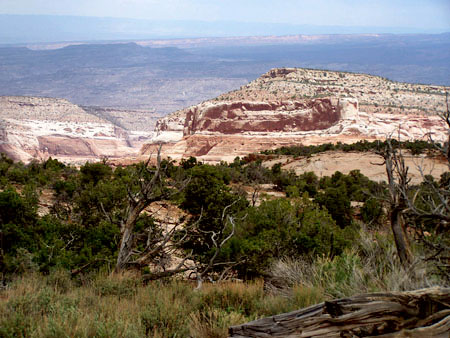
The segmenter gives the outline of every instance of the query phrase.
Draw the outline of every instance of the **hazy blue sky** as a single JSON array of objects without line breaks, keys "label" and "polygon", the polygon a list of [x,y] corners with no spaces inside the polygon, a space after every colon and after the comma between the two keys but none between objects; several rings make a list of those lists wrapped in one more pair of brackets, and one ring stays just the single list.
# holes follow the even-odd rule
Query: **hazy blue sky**
[{"label": "hazy blue sky", "polygon": [[260,22],[325,25],[366,26],[379,26],[429,28],[450,29],[450,0],[0,0],[0,13],[7,14],[46,14],[136,18],[168,20],[195,20],[214,21],[221,20],[247,22]]}]

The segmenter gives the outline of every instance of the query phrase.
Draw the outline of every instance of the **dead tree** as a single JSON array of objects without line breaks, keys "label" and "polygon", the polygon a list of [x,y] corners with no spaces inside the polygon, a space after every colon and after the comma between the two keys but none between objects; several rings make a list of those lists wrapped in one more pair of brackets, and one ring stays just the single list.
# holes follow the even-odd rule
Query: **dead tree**
[{"label": "dead tree", "polygon": [[[153,228],[147,228],[145,233],[141,234],[137,234],[138,240],[143,240],[146,244],[142,250],[133,249],[133,255],[134,259],[127,264],[136,267],[151,266],[156,267],[156,270],[142,276],[145,281],[158,279],[187,271],[192,267],[186,263],[192,258],[192,253],[182,253],[181,246],[189,235],[189,233],[196,224],[188,226],[184,224],[183,220],[178,220],[175,225],[169,226],[169,222],[167,218],[160,221],[164,225]],[[176,266],[171,266],[172,259],[176,257],[180,259]]]},{"label": "dead tree", "polygon": [[[428,249],[429,255],[425,260],[433,260],[442,276],[444,276],[450,282],[450,238],[449,234],[450,226],[450,113],[448,97],[448,92],[446,98],[446,111],[439,115],[447,126],[447,140],[442,144],[434,141],[430,134],[430,140],[434,145],[441,157],[446,161],[448,168],[448,172],[441,177],[441,182],[437,182],[430,176],[425,173],[421,165],[417,166],[422,178],[422,184],[415,190],[414,194],[408,194],[407,189],[401,190],[407,203],[407,207],[404,213],[412,227],[414,227],[416,239],[423,244]],[[437,241],[430,241],[430,235],[425,227],[431,223],[434,225],[433,233],[442,237]]]},{"label": "dead tree", "polygon": [[408,267],[413,260],[409,242],[406,231],[405,222],[403,215],[404,210],[407,208],[407,201],[405,191],[407,191],[410,180],[408,177],[408,167],[405,165],[404,158],[400,150],[395,148],[392,143],[392,139],[387,139],[385,148],[381,149],[377,152],[385,161],[379,165],[385,165],[388,182],[389,195],[387,200],[389,207],[389,216],[392,232],[393,233],[398,255],[403,266]]},{"label": "dead tree", "polygon": [[229,337],[241,338],[248,337],[258,338],[269,337],[301,337],[305,338],[334,337],[378,337],[403,338],[410,337],[417,338],[428,337],[445,338],[449,336],[450,326],[450,289],[437,287],[413,291],[366,294],[325,302],[299,310],[256,320],[245,324],[229,327]]},{"label": "dead tree", "polygon": [[[239,263],[235,262],[217,262],[218,256],[224,245],[234,236],[236,227],[234,216],[230,215],[227,211],[240,201],[237,198],[234,202],[228,205],[223,209],[221,219],[221,226],[219,229],[207,231],[199,229],[197,230],[210,238],[213,249],[213,253],[206,263],[196,262],[194,270],[194,273],[197,284],[196,290],[200,290],[206,277],[216,266],[223,266],[222,271],[217,279],[217,282],[223,280],[227,273]],[[231,226],[231,231],[227,232],[228,226]]]},{"label": "dead tree", "polygon": [[[168,231],[160,231],[156,234],[148,229],[148,238],[144,250],[138,251],[134,248],[137,235],[134,230],[137,221],[144,210],[150,205],[155,202],[169,199],[175,193],[185,187],[188,181],[186,180],[179,183],[175,190],[169,188],[161,162],[161,145],[157,152],[155,168],[149,166],[151,155],[143,165],[137,168],[132,181],[127,188],[127,205],[119,220],[116,220],[100,205],[105,215],[111,223],[118,223],[121,235],[119,246],[119,250],[116,262],[115,270],[119,271],[131,266],[144,266],[153,259],[164,252],[172,250],[174,245],[172,241],[175,233],[181,226],[178,224]],[[175,273],[183,269],[180,267],[171,272]]]},{"label": "dead tree", "polygon": [[[385,148],[377,153],[383,157],[388,179],[389,195],[388,202],[391,225],[399,257],[404,267],[413,262],[406,230],[406,221],[409,227],[413,228],[416,239],[429,249],[430,255],[426,260],[434,259],[438,263],[437,267],[446,278],[450,280],[450,242],[448,235],[450,224],[450,112],[447,94],[446,99],[446,111],[440,115],[447,127],[448,134],[447,141],[442,144],[435,142],[430,134],[430,141],[434,144],[436,149],[448,164],[447,180],[443,180],[440,184],[436,183],[433,178],[425,173],[422,166],[418,163],[417,167],[422,177],[422,182],[419,186],[411,187],[408,175],[408,168],[405,164],[404,156],[400,148],[393,145],[392,138],[387,139]],[[433,241],[429,240],[426,228],[431,224],[437,224],[433,230],[437,234],[443,234],[445,240]]]},{"label": "dead tree", "polygon": [[[142,165],[137,168],[132,181],[127,188],[127,204],[119,219],[115,218],[101,205],[103,212],[110,222],[119,224],[121,236],[115,270],[119,271],[129,268],[137,268],[149,266],[156,267],[149,273],[142,275],[144,281],[154,280],[193,270],[200,289],[204,279],[208,277],[217,266],[225,266],[219,279],[224,277],[227,271],[233,266],[234,262],[216,262],[223,247],[234,235],[235,229],[234,217],[228,211],[240,200],[238,199],[224,208],[221,216],[221,227],[212,231],[205,231],[200,229],[199,224],[202,219],[202,212],[195,222],[186,222],[182,219],[169,226],[169,210],[165,218],[159,217],[159,224],[147,227],[145,231],[135,232],[135,226],[140,216],[144,214],[144,210],[153,203],[169,199],[176,193],[184,189],[189,182],[190,178],[177,182],[167,180],[160,156],[161,146],[157,153],[155,166],[150,168],[149,164],[151,157]],[[213,253],[206,264],[196,260],[193,254],[182,250],[183,244],[193,236],[200,233],[212,243]],[[176,265],[170,264],[176,256],[179,260]],[[159,210],[154,211],[161,216]],[[137,243],[140,243],[139,250]]]},{"label": "dead tree", "polygon": [[253,188],[253,190],[251,200],[252,206],[255,207],[259,199],[260,195],[260,190],[261,188],[259,184],[255,184]]},{"label": "dead tree", "polygon": [[[438,146],[439,151],[446,157],[450,170],[450,110],[448,92],[446,94],[446,111],[440,114],[439,115],[443,121],[444,121],[447,126],[447,131],[448,135],[447,136],[447,141],[445,145],[445,142],[442,146]],[[433,136],[430,136],[430,140],[434,143],[432,137]]]}]

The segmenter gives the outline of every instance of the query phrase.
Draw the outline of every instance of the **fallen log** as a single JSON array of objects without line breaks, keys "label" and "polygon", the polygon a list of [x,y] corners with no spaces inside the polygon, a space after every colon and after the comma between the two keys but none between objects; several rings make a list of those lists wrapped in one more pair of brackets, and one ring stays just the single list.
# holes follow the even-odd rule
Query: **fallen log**
[{"label": "fallen log", "polygon": [[434,287],[412,291],[402,292],[364,294],[322,303],[299,310],[257,320],[229,328],[229,337],[241,338],[248,337],[284,337],[293,338],[324,337],[372,337],[395,338],[409,337],[418,338],[428,337],[445,338],[450,338],[450,288]]}]

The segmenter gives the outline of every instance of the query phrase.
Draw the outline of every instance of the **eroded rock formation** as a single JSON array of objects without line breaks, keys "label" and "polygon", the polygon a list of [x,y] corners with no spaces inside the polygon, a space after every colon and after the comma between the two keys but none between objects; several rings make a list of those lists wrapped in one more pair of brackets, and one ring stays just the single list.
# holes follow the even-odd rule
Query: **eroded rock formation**
[{"label": "eroded rock formation", "polygon": [[[362,139],[374,140],[389,137],[399,137],[403,140],[425,139],[432,135],[434,140],[444,140],[446,133],[445,125],[437,115],[445,110],[445,87],[417,85],[393,82],[382,78],[369,75],[289,68],[272,70],[258,79],[236,91],[221,95],[217,98],[166,116],[157,122],[153,143],[165,142],[165,154],[176,159],[182,157],[195,156],[207,161],[232,160],[234,157],[265,149],[297,144],[318,144],[326,142],[353,142]],[[150,144],[143,147],[140,153],[147,154],[154,146]]]},{"label": "eroded rock formation", "polygon": [[227,102],[215,104],[206,104],[193,107],[187,112],[183,131],[183,136],[192,135],[199,132],[209,132],[225,134],[238,134],[242,132],[284,132],[318,130],[322,130],[328,128],[340,120],[340,112],[337,106],[332,104],[331,99],[316,99],[318,100],[300,101],[258,102]]},{"label": "eroded rock formation", "polygon": [[80,107],[65,100],[33,97],[0,97],[0,150],[17,160],[45,159],[51,156],[70,162],[82,163],[88,159],[98,159],[102,157],[119,158],[125,164],[148,155],[161,142],[165,143],[164,155],[177,159],[194,155],[204,161],[231,161],[237,156],[242,156],[262,150],[297,144],[320,144],[326,142],[353,142],[363,139],[373,140],[394,136],[404,140],[425,139],[431,135],[437,142],[446,138],[445,124],[436,115],[446,109],[445,94],[450,88],[393,82],[383,78],[361,74],[290,68],[272,70],[247,85],[208,101],[173,113],[158,120],[153,134],[149,125],[153,125],[155,117],[143,118],[147,112]]},{"label": "eroded rock formation", "polygon": [[84,109],[65,100],[61,99],[30,97],[5,97],[0,97],[0,152],[4,152],[13,159],[27,162],[33,159],[45,159],[49,157],[57,158],[66,162],[82,163],[87,160],[95,160],[105,157],[130,157],[136,155],[143,142],[136,136],[104,119],[88,113]]}]

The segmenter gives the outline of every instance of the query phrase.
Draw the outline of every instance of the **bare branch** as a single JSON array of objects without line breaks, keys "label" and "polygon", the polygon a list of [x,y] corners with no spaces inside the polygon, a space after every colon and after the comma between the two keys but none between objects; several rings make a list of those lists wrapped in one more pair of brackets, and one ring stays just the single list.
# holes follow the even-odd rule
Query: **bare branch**
[{"label": "bare branch", "polygon": [[[123,219],[120,223],[120,227],[122,236],[119,247],[119,252],[116,265],[116,270],[120,270],[130,265],[141,266],[147,262],[163,254],[170,246],[169,244],[178,228],[178,224],[162,236],[148,232],[146,240],[146,249],[141,254],[133,250],[134,242],[142,237],[134,233],[134,227],[140,215],[151,203],[169,198],[176,192],[170,190],[164,181],[163,176],[163,171],[161,167],[161,154],[162,144],[160,144],[157,151],[156,166],[154,169],[148,169],[152,155],[151,153],[146,162],[137,170],[133,178],[134,184],[139,185],[139,191],[133,194],[131,186],[133,182],[127,188],[128,202]],[[184,181],[179,189],[183,189],[188,183]],[[146,178],[148,174],[152,175],[150,179]],[[151,235],[157,235],[157,238],[151,238]],[[136,259],[136,255],[141,256]]]},{"label": "bare branch", "polygon": [[[228,223],[232,225],[231,233],[226,237],[218,244],[215,237],[219,234],[216,232],[212,232],[211,239],[213,242],[215,248],[214,253],[210,258],[207,265],[199,272],[197,267],[196,272],[197,285],[196,289],[198,290],[201,289],[204,279],[206,275],[214,266],[226,264],[236,264],[235,262],[227,263],[214,263],[223,246],[234,236],[235,232],[235,224],[233,216],[226,215],[226,221],[222,223],[222,227],[219,233],[223,233]],[[231,204],[225,207],[222,214],[224,219],[225,218],[224,214],[228,208],[235,204],[239,200],[236,200]]]},{"label": "bare branch", "polygon": [[106,211],[102,202],[100,202],[100,206],[103,213],[108,220],[111,224],[114,224],[113,219],[112,221],[111,215],[107,212]]}]

